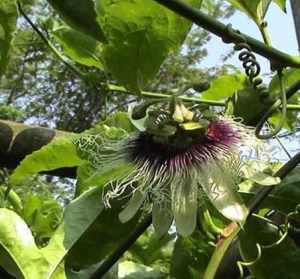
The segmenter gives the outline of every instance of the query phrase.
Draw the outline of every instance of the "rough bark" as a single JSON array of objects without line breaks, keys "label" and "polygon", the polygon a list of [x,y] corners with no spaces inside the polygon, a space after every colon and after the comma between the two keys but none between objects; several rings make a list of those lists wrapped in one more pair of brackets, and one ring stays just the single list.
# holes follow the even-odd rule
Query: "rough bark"
[{"label": "rough bark", "polygon": [[[26,155],[28,155],[42,147],[52,141],[55,137],[59,137],[71,134],[63,131],[56,130],[35,126],[30,126],[19,123],[8,121],[0,120],[0,167],[4,167],[8,169],[12,169],[16,168],[20,161],[24,159]],[[76,169],[74,168],[64,168],[48,173],[50,174],[67,177],[75,177]]]},{"label": "rough bark", "polygon": [[298,0],[291,0],[291,6],[293,14],[295,26],[296,34],[297,35],[298,47],[299,53],[300,51],[300,1]]}]

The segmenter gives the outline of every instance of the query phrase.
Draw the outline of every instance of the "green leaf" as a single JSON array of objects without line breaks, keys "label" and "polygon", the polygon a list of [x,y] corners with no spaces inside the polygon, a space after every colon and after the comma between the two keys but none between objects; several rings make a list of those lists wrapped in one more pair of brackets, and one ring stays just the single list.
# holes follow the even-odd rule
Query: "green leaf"
[{"label": "green leaf", "polygon": [[[90,278],[99,267],[102,263],[101,261],[100,263],[96,264],[83,268],[79,270],[71,269],[67,266],[64,266],[65,270],[66,278],[71,279],[83,279]],[[100,278],[107,279],[114,279],[118,278],[119,264],[115,264],[105,275]],[[62,279],[58,277],[57,279]],[[56,276],[55,278],[52,279],[56,279]]]},{"label": "green leaf", "polygon": [[286,0],[272,0],[285,12],[286,12]]},{"label": "green leaf", "polygon": [[[66,261],[66,266],[70,269],[80,270],[88,266],[101,262],[106,256],[114,251],[129,235],[136,226],[140,216],[140,214],[138,214],[128,222],[123,224],[120,221],[118,216],[121,210],[128,200],[126,198],[121,200],[113,200],[111,203],[111,208],[105,209],[85,232],[68,253]],[[84,256],[88,254],[88,257]]]},{"label": "green leaf", "polygon": [[[300,261],[300,250],[294,242],[287,236],[280,244],[274,245],[274,247],[268,248],[262,248],[262,253],[260,258],[252,265],[248,267],[251,272],[252,276],[258,279],[264,279],[268,278],[277,279],[288,278],[293,279],[300,278],[300,271],[299,267]],[[240,250],[244,261],[252,261],[257,258],[258,252],[256,245],[257,243],[266,246],[274,244],[281,238],[282,234],[277,227],[267,222],[262,217],[252,216],[245,225],[240,234]]]},{"label": "green leaf", "polygon": [[126,279],[167,279],[168,277],[166,273],[161,273],[163,272],[156,271],[152,268],[132,261],[123,261],[119,266],[119,278]]},{"label": "green leaf", "polygon": [[199,231],[195,231],[190,237],[179,237],[176,241],[172,257],[170,274],[172,278],[179,279],[185,278],[186,279],[194,279],[203,278],[204,273],[213,251],[213,246],[209,245],[206,235]]},{"label": "green leaf", "polygon": [[15,32],[17,19],[17,9],[15,1],[9,0],[1,0],[0,5],[0,77],[5,71],[9,58],[9,51],[13,37],[13,33]]},{"label": "green leaf", "polygon": [[173,250],[174,242],[173,240],[177,237],[175,233],[171,234],[166,234],[162,237],[158,237],[156,233],[150,229],[143,233],[139,238],[132,246],[129,251],[130,255],[129,258],[144,265],[159,268],[159,270],[163,270],[169,269],[169,263],[171,259]]},{"label": "green leaf", "polygon": [[102,69],[102,64],[101,60],[99,56],[100,52],[100,44],[96,40],[89,36],[88,36],[81,32],[75,30],[66,26],[62,26],[52,31],[55,38],[62,46],[67,56],[76,62],[89,67],[93,66]]},{"label": "green leaf", "polygon": [[236,74],[232,75],[224,75],[216,78],[212,83],[210,87],[207,91],[203,92],[202,96],[204,99],[217,100],[223,100],[229,97],[233,96],[233,94],[240,90],[244,89],[248,84],[248,80],[246,76],[243,74]]},{"label": "green leaf", "polygon": [[[296,206],[300,203],[300,172],[299,174],[300,169],[298,167],[282,180],[280,184],[276,186],[276,187],[268,197],[264,200],[260,206],[260,208],[265,209],[276,209],[283,212],[287,214],[295,210]],[[244,191],[240,192],[244,200],[247,201],[254,197],[256,193],[254,192],[248,192]]]},{"label": "green leaf", "polygon": [[124,177],[133,170],[133,166],[127,162],[121,161],[115,162],[115,164],[100,168],[96,168],[92,166],[88,163],[84,165],[78,167],[77,172],[76,197],[88,189],[97,186],[101,185],[105,185],[111,181],[115,181]]},{"label": "green leaf", "polygon": [[48,171],[64,167],[72,167],[79,166],[85,162],[77,156],[77,151],[75,146],[72,141],[74,137],[60,137],[62,138],[55,139],[49,144],[27,156],[15,170],[9,179],[12,184],[21,184],[32,176],[42,171]]},{"label": "green leaf", "polygon": [[252,160],[247,162],[243,165],[241,170],[242,174],[243,177],[253,182],[266,186],[276,185],[280,183],[281,179],[278,177],[273,176],[271,172],[267,173],[269,171],[268,166],[269,165],[260,161]]},{"label": "green leaf", "polygon": [[[122,85],[135,92],[139,92],[155,76],[158,71],[160,66],[169,53],[178,49],[181,45],[191,27],[191,23],[160,5],[154,1],[150,0],[119,0],[115,1],[105,0],[96,0],[96,10],[98,14],[98,21],[105,33],[108,43],[103,46],[103,59],[106,67]],[[199,7],[202,1],[200,0],[186,0],[187,4]]]},{"label": "green leaf", "polygon": [[132,123],[127,112],[118,112],[111,115],[104,121],[95,126],[96,129],[98,126],[99,125],[106,125],[110,127],[114,127],[125,130],[126,131],[129,133],[138,131]]},{"label": "green leaf", "polygon": [[257,25],[260,25],[263,21],[269,6],[272,0],[226,0],[230,3],[236,8],[238,9],[249,16],[250,18],[254,20]]},{"label": "green leaf", "polygon": [[[230,99],[228,104],[227,111],[234,115],[236,117],[240,117],[245,125],[255,126],[261,118],[265,112],[269,105],[263,103],[260,97],[259,92],[250,87],[237,91]],[[232,111],[229,111],[231,107]]]},{"label": "green leaf", "polygon": [[[286,89],[296,82],[300,80],[300,70],[298,69],[289,69],[284,71],[284,75],[283,75],[285,87]],[[280,85],[279,80],[277,75],[275,75],[271,81],[269,85],[269,89],[270,95],[273,100],[278,100],[276,99],[281,98]],[[298,122],[297,115],[298,113],[294,111],[288,111],[287,114],[286,120],[284,126],[284,128],[291,130],[295,129]],[[271,117],[270,116],[269,121],[272,125],[276,126],[281,120],[281,113],[276,113]],[[299,104],[299,98],[297,94],[294,95],[294,96],[288,99],[288,104]]]},{"label": "green leaf", "polygon": [[42,244],[46,241],[49,240],[60,223],[61,222],[63,209],[55,200],[49,199],[43,196],[33,195],[29,195],[26,199],[24,203],[24,207],[22,215],[26,222],[30,227],[35,236],[36,241]]},{"label": "green leaf", "polygon": [[96,13],[94,9],[94,4],[93,0],[85,0],[84,2],[80,0],[63,0],[65,1],[57,0],[47,0],[53,7],[67,24],[73,28],[88,35],[101,42],[105,41],[105,37],[101,28],[98,24],[96,20]]},{"label": "green leaf", "polygon": [[1,222],[0,231],[0,255],[1,265],[7,271],[18,278],[23,278],[27,279],[36,278],[34,279],[44,278],[48,268],[48,262],[43,258],[42,254],[35,244],[34,239],[29,228],[27,226],[25,222],[15,213],[7,209],[1,208],[0,211],[0,224]]},{"label": "green leaf", "polygon": [[101,196],[102,188],[95,188],[87,191],[79,197],[71,202],[65,209],[63,219],[61,223],[52,237],[49,243],[45,248],[41,249],[44,255],[50,263],[50,267],[47,273],[48,277],[43,278],[50,278],[66,255],[84,233],[88,230],[95,220],[103,211],[104,207],[101,201]]}]

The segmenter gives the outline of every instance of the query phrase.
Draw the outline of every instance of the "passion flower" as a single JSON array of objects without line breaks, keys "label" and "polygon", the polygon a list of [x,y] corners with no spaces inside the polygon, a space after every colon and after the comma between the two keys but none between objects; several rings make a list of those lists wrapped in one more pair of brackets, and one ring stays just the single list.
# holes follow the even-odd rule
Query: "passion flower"
[{"label": "passion flower", "polygon": [[98,169],[104,168],[126,162],[132,166],[126,173],[109,182],[110,186],[106,188],[103,198],[106,206],[110,207],[110,200],[125,195],[130,195],[130,200],[123,210],[119,215],[120,221],[125,222],[131,219],[143,205],[150,205],[152,212],[154,229],[161,235],[169,229],[174,219],[178,233],[185,236],[190,235],[196,227],[197,213],[199,206],[205,195],[211,202],[224,216],[233,221],[241,222],[246,218],[248,211],[237,192],[238,185],[242,163],[239,156],[239,149],[254,139],[253,131],[239,122],[225,116],[207,116],[188,110],[183,104],[177,104],[173,110],[167,109],[156,109],[150,110],[145,118],[140,132],[124,137],[120,140],[101,140],[98,159],[94,160]]}]

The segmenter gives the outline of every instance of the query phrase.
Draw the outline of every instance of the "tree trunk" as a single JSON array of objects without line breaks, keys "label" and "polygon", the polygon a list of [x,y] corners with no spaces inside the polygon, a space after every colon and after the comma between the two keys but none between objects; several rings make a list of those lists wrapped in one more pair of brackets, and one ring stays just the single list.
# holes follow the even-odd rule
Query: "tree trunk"
[{"label": "tree trunk", "polygon": [[299,53],[300,51],[300,1],[298,0],[291,0],[291,6],[293,14],[295,26],[296,34],[297,35],[298,47]]}]

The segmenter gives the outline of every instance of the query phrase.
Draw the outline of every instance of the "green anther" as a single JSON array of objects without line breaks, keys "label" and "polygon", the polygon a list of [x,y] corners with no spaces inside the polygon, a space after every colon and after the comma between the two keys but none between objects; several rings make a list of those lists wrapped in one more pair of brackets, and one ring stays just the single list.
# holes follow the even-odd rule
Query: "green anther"
[{"label": "green anther", "polygon": [[197,122],[189,122],[187,123],[183,123],[178,125],[182,128],[182,129],[188,131],[195,130],[206,129],[207,127],[208,126],[201,124],[203,123]]}]

